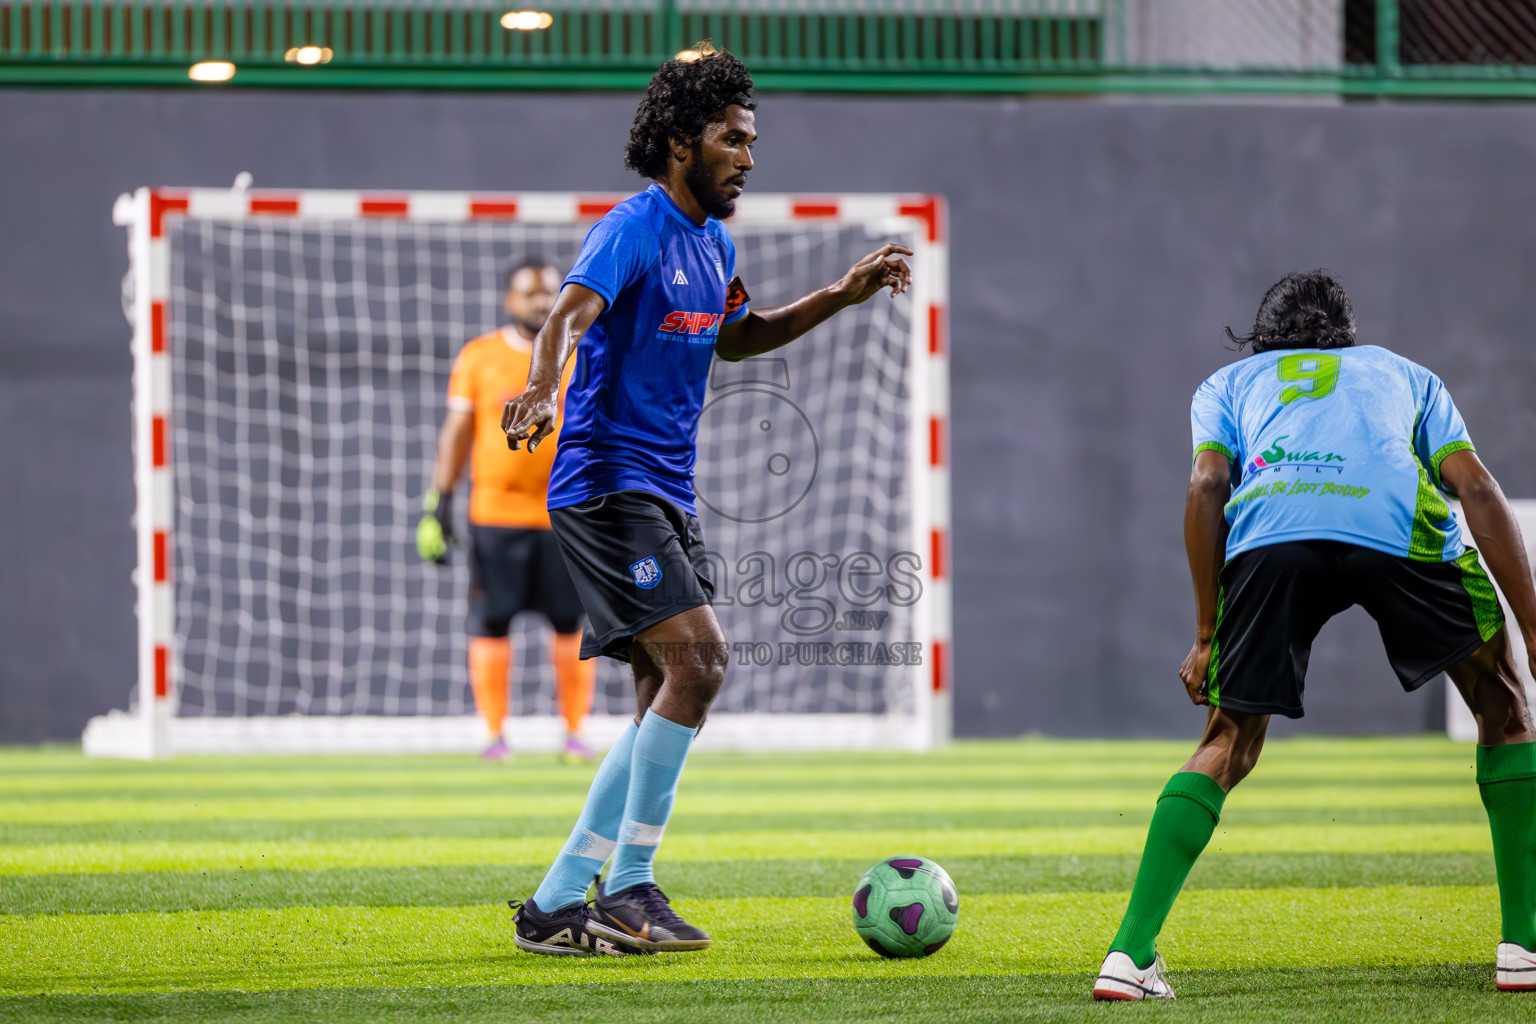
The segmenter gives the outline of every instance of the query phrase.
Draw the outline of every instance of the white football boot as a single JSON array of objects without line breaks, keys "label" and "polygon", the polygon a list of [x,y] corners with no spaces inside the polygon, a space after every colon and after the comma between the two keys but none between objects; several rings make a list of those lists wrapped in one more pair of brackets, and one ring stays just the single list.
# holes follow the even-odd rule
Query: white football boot
[{"label": "white football boot", "polygon": [[1510,991],[1536,991],[1536,954],[1513,942],[1500,942],[1497,947],[1496,968],[1496,985],[1499,990]]},{"label": "white football boot", "polygon": [[1113,950],[1106,956],[1095,983],[1092,996],[1097,1000],[1174,999],[1175,995],[1163,973],[1165,966],[1160,954],[1156,955],[1153,963],[1145,969],[1138,968],[1128,954]]}]

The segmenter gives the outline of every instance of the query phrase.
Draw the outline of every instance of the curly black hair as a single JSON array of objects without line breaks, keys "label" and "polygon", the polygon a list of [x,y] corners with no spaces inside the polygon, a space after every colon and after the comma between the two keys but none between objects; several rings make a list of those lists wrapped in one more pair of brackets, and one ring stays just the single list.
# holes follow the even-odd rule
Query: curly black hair
[{"label": "curly black hair", "polygon": [[648,178],[661,178],[666,174],[670,140],[676,138],[696,145],[707,125],[721,122],[726,108],[735,105],[754,111],[753,82],[744,64],[736,57],[704,42],[696,44],[689,58],[669,60],[655,74],[636,112],[625,154],[625,166]]},{"label": "curly black hair", "polygon": [[1250,345],[1255,353],[1278,349],[1309,348],[1325,349],[1349,347],[1355,344],[1356,322],[1353,307],[1347,295],[1330,270],[1319,269],[1308,272],[1289,274],[1269,288],[1262,299],[1250,334],[1239,337],[1227,326],[1226,335],[1239,348]]}]

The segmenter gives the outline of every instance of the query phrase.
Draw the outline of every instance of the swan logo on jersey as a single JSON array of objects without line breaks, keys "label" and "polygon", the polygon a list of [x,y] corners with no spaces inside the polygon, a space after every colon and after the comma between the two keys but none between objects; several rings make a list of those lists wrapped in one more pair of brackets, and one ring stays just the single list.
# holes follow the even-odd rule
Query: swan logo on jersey
[{"label": "swan logo on jersey", "polygon": [[1287,439],[1290,435],[1281,435],[1263,452],[1255,457],[1246,467],[1247,473],[1251,474],[1263,469],[1275,467],[1284,464],[1322,463],[1342,473],[1342,467],[1330,466],[1335,462],[1341,463],[1347,461],[1344,456],[1330,452],[1296,450],[1287,451],[1280,445],[1280,441]]},{"label": "swan logo on jersey", "polygon": [[681,311],[673,311],[663,318],[657,331],[664,334],[717,335],[725,314]]},{"label": "swan logo on jersey", "polygon": [[629,567],[636,585],[643,589],[652,589],[659,583],[662,577],[662,571],[654,556],[648,556],[632,564]]}]

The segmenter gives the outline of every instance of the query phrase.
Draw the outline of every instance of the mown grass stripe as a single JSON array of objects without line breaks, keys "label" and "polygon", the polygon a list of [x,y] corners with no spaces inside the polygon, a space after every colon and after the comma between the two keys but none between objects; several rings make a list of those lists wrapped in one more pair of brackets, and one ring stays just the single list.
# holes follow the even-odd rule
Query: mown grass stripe
[{"label": "mown grass stripe", "polygon": [[[840,776],[866,777],[892,786],[1005,788],[1022,784],[1049,784],[1069,787],[1161,783],[1183,758],[1081,763],[1030,760],[956,761],[938,754],[910,756],[900,763],[876,761],[841,766]],[[291,771],[254,768],[241,773],[207,769],[193,761],[153,775],[119,771],[109,763],[95,774],[0,775],[0,800],[104,797],[201,799],[225,796],[234,798],[293,793],[296,779]],[[316,764],[305,783],[307,791],[336,796],[381,791],[422,793],[446,789],[493,793],[515,787],[519,792],[546,793],[586,787],[592,768],[522,760],[508,765],[488,765],[467,758],[452,766],[435,762],[383,772],[359,769],[352,761],[334,759]],[[798,786],[818,789],[828,778],[826,766],[802,764],[798,758],[736,764],[700,755],[700,764],[690,763],[689,781],[704,792],[722,788],[768,789]],[[1471,781],[1474,773],[1470,750],[1452,757],[1388,757],[1350,766],[1349,781],[1399,785]],[[1341,774],[1336,764],[1301,759],[1283,754],[1265,759],[1246,785],[1259,788],[1339,782]]]},{"label": "mown grass stripe", "polygon": [[[417,837],[524,838],[536,836],[565,837],[575,816],[568,810],[555,816],[508,818],[486,816],[430,818],[400,817],[292,821],[208,820],[157,822],[116,821],[73,824],[30,824],[0,823],[0,844],[37,845],[64,843],[316,840]],[[699,834],[740,831],[814,832],[821,831],[1064,828],[1099,826],[1145,826],[1155,804],[1118,810],[965,812],[926,809],[879,813],[768,814],[721,816],[681,813],[673,817],[669,834]],[[1289,825],[1487,824],[1482,806],[1443,807],[1423,806],[1396,808],[1346,808],[1226,809],[1222,821],[1229,827]]]},{"label": "mown grass stripe", "polygon": [[[504,839],[405,838],[334,842],[318,841],[55,844],[0,847],[0,875],[129,871],[257,870],[496,863],[546,864],[561,845],[558,837]],[[668,836],[661,858],[672,861],[749,860],[792,858],[875,859],[901,849],[917,850],[939,859],[949,856],[1139,853],[1146,835],[1140,826],[1007,830],[825,831],[790,834],[754,831]],[[1486,852],[1492,848],[1487,828],[1469,825],[1296,826],[1232,827],[1222,823],[1207,849],[1212,853],[1347,853],[1363,850],[1385,853],[1440,852]]]},{"label": "mown grass stripe", "polygon": [[[511,765],[483,765],[463,755],[387,757],[356,756],[212,757],[188,756],[161,762],[93,761],[80,758],[78,747],[0,748],[0,784],[12,787],[23,774],[42,784],[74,778],[90,784],[108,774],[114,780],[140,780],[141,784],[171,784],[190,775],[216,782],[263,778],[307,781],[318,774],[343,772],[364,780],[436,772],[455,774],[477,771],[490,778],[511,771],[558,777],[570,770],[543,755],[522,755]],[[926,756],[902,752],[807,752],[790,756],[701,753],[689,761],[691,774],[749,777],[765,772],[816,778],[831,769],[886,771],[946,769],[1007,772],[1015,767],[1041,771],[1115,771],[1129,765],[1133,770],[1152,765],[1177,767],[1192,749],[1192,739],[1170,741],[1090,741],[1039,739],[959,742]],[[1433,736],[1333,739],[1300,737],[1269,741],[1261,763],[1278,768],[1294,764],[1301,769],[1350,777],[1392,763],[1454,766],[1471,762],[1473,746]]]},{"label": "mown grass stripe", "polygon": [[[1188,741],[1180,739],[1141,739],[1137,740],[1030,737],[1023,739],[996,738],[959,740],[945,750],[946,754],[983,758],[1007,756],[1017,749],[1035,750],[1058,748],[1122,754],[1142,749],[1187,749]],[[1465,745],[1436,733],[1361,736],[1297,735],[1275,741],[1298,749],[1307,748],[1332,757],[1341,754],[1358,756],[1375,755],[1391,750],[1414,751],[1441,749],[1465,749]],[[70,742],[0,748],[0,763],[52,762],[67,766],[78,762],[79,746]],[[307,760],[369,760],[387,764],[398,760],[390,756],[354,755],[331,757],[320,755],[286,756],[244,755],[240,756],[208,756],[199,759],[261,764]],[[864,751],[811,751],[802,756],[809,758],[857,760],[867,756]],[[423,759],[453,760],[456,755],[411,755]],[[515,717],[510,726],[515,735],[519,724]],[[889,756],[900,758],[902,752],[885,752]],[[713,755],[709,756],[753,757],[758,755]]]},{"label": "mown grass stripe", "polygon": [[[327,907],[168,914],[0,916],[0,944],[10,955],[0,970],[0,994],[397,986],[760,979],[785,977],[862,978],[1086,972],[1098,964],[1126,898],[1119,893],[962,896],[960,933],[938,956],[893,964],[865,951],[850,926],[846,899],[741,899],[680,902],[682,913],[716,935],[716,946],[696,954],[564,962],[516,953],[510,945],[510,913],[504,908]],[[1184,894],[1158,944],[1172,966],[1183,969],[1431,964],[1490,961],[1498,927],[1496,892],[1486,887],[1196,890]]]},{"label": "mown grass stripe", "polygon": [[[311,871],[223,871],[11,876],[0,889],[0,914],[39,914],[167,912],[310,906],[448,906],[491,905],[530,894],[545,873],[542,865],[483,864],[458,866],[326,869]],[[1213,854],[1199,861],[1186,884],[1189,889],[1278,888],[1355,888],[1390,885],[1438,886],[1495,884],[1492,855],[1481,853],[1421,854]],[[779,897],[847,897],[870,862],[862,860],[688,861],[660,867],[659,880],[670,896],[687,899]],[[1121,891],[1131,887],[1139,859],[1133,854],[1093,856],[945,857],[943,864],[965,894]]]},{"label": "mown grass stripe", "polygon": [[[468,795],[447,792],[429,796],[378,793],[341,798],[302,796],[250,798],[137,800],[112,797],[90,801],[60,799],[0,803],[0,822],[28,824],[55,824],[112,821],[154,822],[188,820],[334,820],[346,818],[492,816],[510,818],[577,814],[583,794],[533,795],[513,792]],[[822,787],[818,790],[744,788],[712,795],[689,785],[679,790],[677,813],[718,816],[784,813],[837,814],[856,808],[865,813],[902,810],[956,813],[1015,811],[1070,811],[1086,806],[1122,810],[1155,804],[1157,788],[1099,789],[1028,788],[996,790],[863,786]],[[1238,789],[1228,803],[1234,809],[1448,807],[1481,805],[1475,784],[1376,786],[1302,786],[1280,789]]]}]

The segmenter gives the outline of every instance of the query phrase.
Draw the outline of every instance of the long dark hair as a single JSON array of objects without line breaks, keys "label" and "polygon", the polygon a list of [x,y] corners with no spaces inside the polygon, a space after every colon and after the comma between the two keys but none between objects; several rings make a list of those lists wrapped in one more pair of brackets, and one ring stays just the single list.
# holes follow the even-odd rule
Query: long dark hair
[{"label": "long dark hair", "polygon": [[1250,334],[1237,337],[1228,326],[1225,334],[1239,349],[1250,345],[1255,353],[1278,349],[1309,348],[1326,349],[1348,347],[1355,344],[1356,323],[1351,301],[1330,270],[1318,269],[1312,271],[1291,273],[1270,287],[1262,299]]}]

